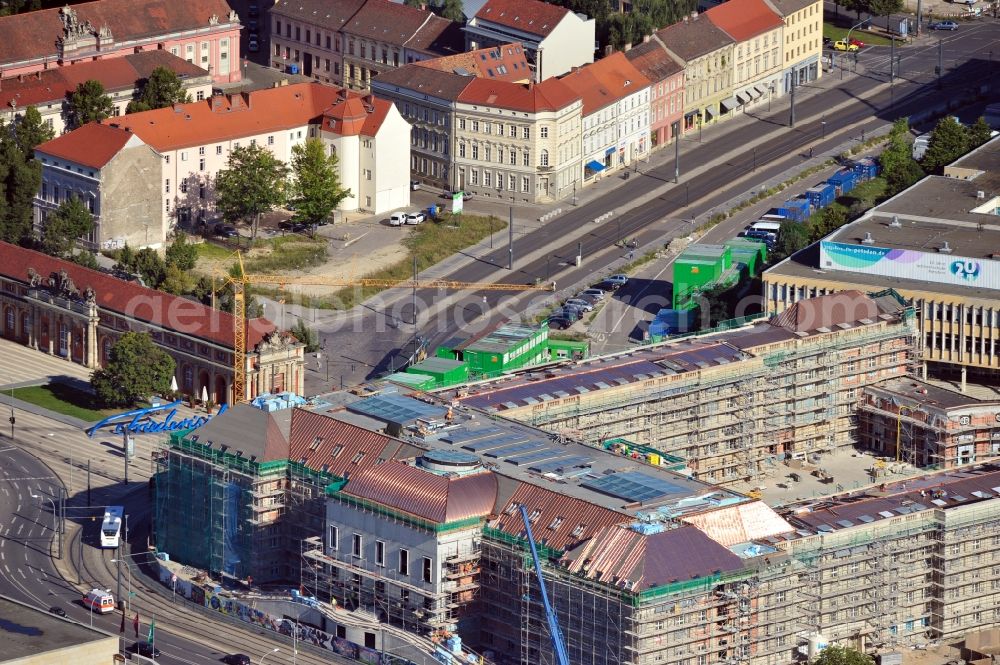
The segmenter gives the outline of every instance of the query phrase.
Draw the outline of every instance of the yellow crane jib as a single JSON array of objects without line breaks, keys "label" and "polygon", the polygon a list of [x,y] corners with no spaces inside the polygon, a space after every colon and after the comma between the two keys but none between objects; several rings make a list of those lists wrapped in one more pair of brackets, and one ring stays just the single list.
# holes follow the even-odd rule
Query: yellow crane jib
[{"label": "yellow crane jib", "polygon": [[527,284],[496,282],[469,282],[445,280],[342,278],[309,275],[299,276],[268,274],[250,274],[246,272],[241,252],[237,251],[235,255],[238,271],[238,275],[226,275],[225,282],[233,285],[234,310],[234,364],[233,391],[234,401],[246,401],[247,351],[246,345],[247,329],[245,287],[249,284],[275,284],[282,288],[293,285],[314,286],[398,288],[417,289],[444,289],[458,291],[555,291],[556,282]]}]

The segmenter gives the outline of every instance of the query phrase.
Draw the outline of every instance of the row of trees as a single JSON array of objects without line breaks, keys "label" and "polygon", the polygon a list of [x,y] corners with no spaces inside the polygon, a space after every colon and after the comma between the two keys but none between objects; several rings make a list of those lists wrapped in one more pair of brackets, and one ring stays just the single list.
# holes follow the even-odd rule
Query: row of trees
[{"label": "row of trees", "polygon": [[[940,174],[945,166],[990,139],[991,129],[982,116],[970,127],[964,126],[952,116],[947,116],[939,121],[932,132],[927,149],[919,162],[913,158],[913,143],[907,118],[901,118],[895,121],[888,136],[887,144],[880,156],[882,176],[886,183],[885,199],[909,187],[928,174]],[[775,252],[778,258],[788,256],[826,236],[845,224],[861,215],[867,209],[859,202],[854,206],[848,208],[836,203],[824,209],[821,214],[805,224],[792,221],[783,222],[779,234],[779,240]]]},{"label": "row of trees", "polygon": [[350,189],[342,188],[338,173],[338,159],[334,151],[328,154],[322,140],[311,138],[293,147],[291,164],[287,164],[276,157],[270,150],[255,144],[233,148],[229,155],[226,169],[220,170],[215,178],[216,207],[227,222],[247,224],[251,230],[251,242],[256,238],[260,221],[263,215],[286,203],[291,203],[295,209],[295,220],[310,224],[317,224],[326,220],[343,200],[351,195]]}]

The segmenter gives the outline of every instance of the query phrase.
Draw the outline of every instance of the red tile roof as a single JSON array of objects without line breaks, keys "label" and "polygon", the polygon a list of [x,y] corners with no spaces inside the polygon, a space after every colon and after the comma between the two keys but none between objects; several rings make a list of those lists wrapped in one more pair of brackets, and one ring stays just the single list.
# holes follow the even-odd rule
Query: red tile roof
[{"label": "red tile roof", "polygon": [[518,83],[530,81],[532,76],[523,47],[520,43],[508,43],[500,46],[480,49],[450,56],[441,57],[417,62],[416,65],[440,71],[473,76],[480,78]]},{"label": "red tile roof", "polygon": [[654,38],[629,50],[625,54],[626,58],[653,83],[667,80],[672,76],[683,73],[683,66],[670,55],[658,40]]},{"label": "red tile roof", "polygon": [[492,511],[496,500],[498,485],[496,476],[491,472],[486,471],[469,475],[448,477],[432,473],[396,460],[391,460],[361,472],[349,480],[344,490],[346,494],[378,503],[439,524],[488,516]]},{"label": "red tile roof", "polygon": [[526,112],[556,111],[565,108],[579,100],[579,95],[558,78],[550,78],[538,84],[516,84],[508,82],[473,78],[458,96],[457,101]]},{"label": "red tile roof", "polygon": [[783,26],[783,19],[763,0],[728,0],[709,9],[704,13],[713,23],[739,42],[747,40]]},{"label": "red tile roof", "polygon": [[367,0],[363,6],[345,23],[342,29],[347,34],[360,36],[382,43],[390,44],[402,47],[435,15],[430,11],[387,0]]},{"label": "red tile roof", "polygon": [[125,130],[92,122],[75,130],[61,135],[36,147],[37,152],[68,160],[84,166],[101,169],[132,140],[138,140],[136,136]]},{"label": "red tile roof", "polygon": [[582,67],[562,77],[562,81],[583,99],[583,115],[588,115],[649,86],[650,82],[622,52],[617,52],[600,60]]},{"label": "red tile roof", "polygon": [[587,501],[527,483],[522,483],[504,506],[497,506],[498,516],[490,525],[514,536],[523,536],[525,532],[518,505],[524,505],[530,517],[537,509],[538,515],[532,522],[532,531],[536,541],[556,549],[565,550],[591,538],[603,528],[631,520],[627,515],[599,506]]},{"label": "red tile roof", "polygon": [[440,55],[459,54],[465,50],[465,37],[462,24],[444,18],[433,14],[429,19],[407,42],[405,46],[408,50]]},{"label": "red tile roof", "polygon": [[[403,447],[403,443],[391,437],[333,418],[328,415],[296,408],[292,415],[289,459],[299,462],[316,471],[325,470],[341,477],[351,476],[377,464],[380,459],[391,458]],[[357,460],[358,453],[364,453],[361,458]]]},{"label": "red tile roof", "polygon": [[[29,283],[29,269],[33,269],[44,280],[53,274],[65,270],[82,294],[88,286],[94,290],[97,304],[100,308],[150,323],[166,330],[201,338],[229,348],[233,345],[233,316],[190,300],[145,287],[66,261],[0,241],[0,275],[25,283]],[[269,333],[275,330],[275,326],[265,319],[258,318],[248,321],[247,346],[252,349]]]},{"label": "red tile roof", "polygon": [[99,61],[90,61],[41,71],[28,75],[3,79],[0,83],[0,105],[7,110],[13,101],[19,108],[49,103],[62,103],[80,84],[89,80],[99,80],[108,92],[133,90],[139,80],[149,77],[155,68],[162,66],[174,72],[182,79],[210,76],[209,72],[163,50],[151,50]]},{"label": "red tile roof", "polygon": [[326,115],[332,121],[322,120],[323,127],[340,127],[352,135],[374,136],[391,107],[391,102],[312,82],[308,82],[230,95],[217,95],[202,101],[106,119],[103,124],[129,129],[160,152],[220,142],[317,123]]},{"label": "red tile roof", "polygon": [[480,21],[486,21],[511,28],[517,29],[528,34],[544,37],[548,36],[565,16],[570,13],[569,9],[537,0],[489,0],[474,16]]},{"label": "red tile roof", "polygon": [[[226,0],[98,0],[72,5],[81,26],[88,22],[97,30],[107,25],[116,43],[135,41],[141,44],[152,43],[160,36],[209,27],[213,15],[224,21],[231,10]],[[0,65],[57,55],[55,41],[65,34],[59,7],[0,17]]]}]

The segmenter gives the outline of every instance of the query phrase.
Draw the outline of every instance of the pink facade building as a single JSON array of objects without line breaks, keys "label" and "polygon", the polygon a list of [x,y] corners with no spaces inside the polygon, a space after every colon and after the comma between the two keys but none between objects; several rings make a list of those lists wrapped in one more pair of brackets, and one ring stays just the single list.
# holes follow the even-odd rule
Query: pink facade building
[{"label": "pink facade building", "polygon": [[239,45],[240,21],[225,0],[97,0],[76,5],[0,17],[0,78],[8,78],[77,63],[118,57],[147,50],[164,50],[210,72],[215,83],[240,81],[241,75]]},{"label": "pink facade building", "polygon": [[650,124],[651,138],[654,149],[672,142],[682,131],[681,119],[683,114],[684,98],[684,70],[682,64],[673,58],[655,36],[628,51],[624,54],[640,72],[650,80]]}]

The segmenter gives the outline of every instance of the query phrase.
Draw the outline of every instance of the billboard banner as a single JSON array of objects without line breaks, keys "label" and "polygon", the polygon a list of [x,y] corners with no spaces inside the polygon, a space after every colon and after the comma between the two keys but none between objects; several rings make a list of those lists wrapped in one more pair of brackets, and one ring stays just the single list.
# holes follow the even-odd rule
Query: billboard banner
[{"label": "billboard banner", "polygon": [[452,214],[461,214],[463,211],[464,203],[463,192],[456,192],[451,195],[452,201]]},{"label": "billboard banner", "polygon": [[820,241],[820,268],[872,274],[929,282],[1000,290],[1000,261],[985,259],[977,259],[950,254],[886,248],[870,245]]}]

